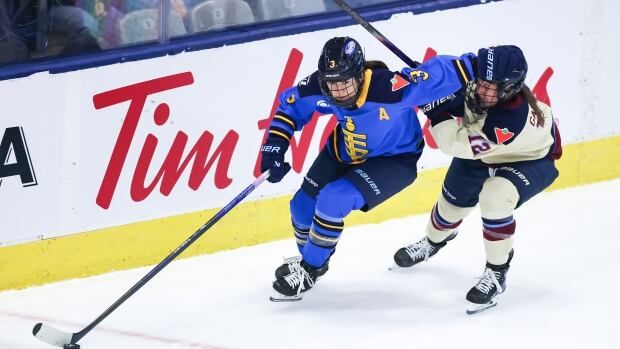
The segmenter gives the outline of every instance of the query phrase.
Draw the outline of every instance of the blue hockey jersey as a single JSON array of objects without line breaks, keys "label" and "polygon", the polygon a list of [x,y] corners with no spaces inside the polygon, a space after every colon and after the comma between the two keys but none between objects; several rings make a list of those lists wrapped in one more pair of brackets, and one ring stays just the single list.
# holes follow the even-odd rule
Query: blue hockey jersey
[{"label": "blue hockey jersey", "polygon": [[299,82],[297,86],[284,90],[280,96],[280,104],[269,128],[269,137],[280,137],[289,141],[295,131],[299,131],[311,118],[315,111],[324,114],[333,114],[339,121],[327,144],[328,150],[338,161],[354,164],[360,163],[371,157],[388,156],[405,153],[418,153],[422,151],[423,143],[422,131],[414,107],[430,103],[452,94],[464,87],[465,82],[471,79],[473,54],[467,54],[460,57],[452,56],[437,56],[415,69],[407,67],[400,72],[393,72],[386,69],[374,68],[365,70],[361,94],[353,108],[343,108],[333,105],[321,92],[317,71]]}]

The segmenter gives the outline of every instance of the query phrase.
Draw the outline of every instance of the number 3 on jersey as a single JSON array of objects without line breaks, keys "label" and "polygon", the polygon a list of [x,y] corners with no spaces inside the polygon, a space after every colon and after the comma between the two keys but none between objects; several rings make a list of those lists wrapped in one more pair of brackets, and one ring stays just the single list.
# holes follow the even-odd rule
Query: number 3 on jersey
[{"label": "number 3 on jersey", "polygon": [[410,77],[412,82],[416,84],[417,84],[419,80],[417,79],[421,78],[424,81],[428,79],[429,75],[429,74],[423,71],[417,70],[411,70],[409,74]]}]

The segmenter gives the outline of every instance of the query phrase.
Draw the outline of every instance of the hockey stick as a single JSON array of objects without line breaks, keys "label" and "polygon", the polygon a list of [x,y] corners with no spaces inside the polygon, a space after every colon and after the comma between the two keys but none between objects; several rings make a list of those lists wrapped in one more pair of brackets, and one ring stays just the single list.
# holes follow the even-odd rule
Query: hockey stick
[{"label": "hockey stick", "polygon": [[410,67],[417,68],[420,64],[420,63],[411,59],[394,44],[382,34],[367,21],[348,5],[345,1],[341,0],[333,0],[336,5],[337,5],[344,11],[349,15],[359,24],[363,27],[369,32],[385,46],[397,56]]},{"label": "hockey stick", "polygon": [[54,328],[42,323],[37,323],[33,329],[33,335],[46,343],[68,349],[78,349],[81,347],[76,343],[80,340],[103,320],[135,293],[159,272],[200,237],[264,181],[269,175],[269,171],[266,171],[257,178],[252,184],[247,187],[236,197],[224,207],[207,222],[202,226],[148,273],[134,285],[114,303],[90,324],[80,331],[75,333],[68,333]]}]

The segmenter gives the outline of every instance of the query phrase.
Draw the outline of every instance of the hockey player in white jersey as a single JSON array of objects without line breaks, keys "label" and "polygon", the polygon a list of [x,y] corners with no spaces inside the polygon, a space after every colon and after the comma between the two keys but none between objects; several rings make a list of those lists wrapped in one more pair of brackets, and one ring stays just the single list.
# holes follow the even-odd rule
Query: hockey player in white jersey
[{"label": "hockey player in white jersey", "polygon": [[486,265],[480,280],[467,293],[466,298],[469,303],[467,313],[472,314],[496,305],[498,296],[506,289],[506,277],[513,255],[513,239],[516,226],[513,211],[552,184],[558,175],[554,161],[560,157],[562,152],[560,136],[549,106],[535,99],[530,90],[524,83],[527,72],[527,63],[521,49],[515,46],[498,46],[479,49],[477,56],[471,55],[472,63],[476,68],[477,76],[472,78],[465,72],[461,75],[466,82],[466,87],[447,100],[431,103],[421,108],[431,121],[431,132],[441,151],[454,157],[446,175],[440,197],[432,210],[426,230],[426,236],[417,242],[399,249],[393,257],[399,267],[410,267],[433,256],[457,235],[458,226],[476,205],[480,205],[482,228],[486,257]]}]

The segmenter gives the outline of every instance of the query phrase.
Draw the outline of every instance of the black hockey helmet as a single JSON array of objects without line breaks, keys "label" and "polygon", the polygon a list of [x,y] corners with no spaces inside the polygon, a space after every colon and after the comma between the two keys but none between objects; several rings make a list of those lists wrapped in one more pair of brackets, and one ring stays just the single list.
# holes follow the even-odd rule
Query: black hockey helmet
[{"label": "black hockey helmet", "polygon": [[[340,107],[350,107],[354,105],[362,91],[361,87],[363,80],[365,58],[361,47],[357,41],[349,37],[334,37],[326,42],[324,46],[318,62],[319,82],[322,92],[325,97],[329,98],[331,103]],[[346,82],[352,78],[357,81],[357,89],[354,95],[344,100],[334,98],[326,83],[329,82]]]},{"label": "black hockey helmet", "polygon": [[[506,45],[479,49],[477,57],[477,78],[497,85],[497,102],[492,106],[501,104],[510,100],[522,90],[527,73],[528,67],[527,63],[522,51],[519,47],[511,45]],[[466,103],[471,110],[477,113],[482,113],[491,106],[484,106],[476,92],[477,86],[477,81],[471,81],[468,85],[466,97]]]}]

